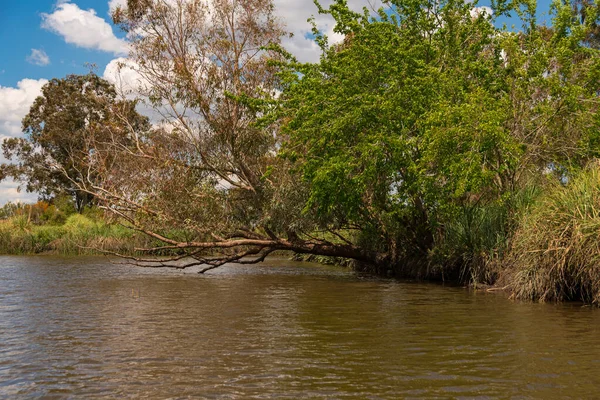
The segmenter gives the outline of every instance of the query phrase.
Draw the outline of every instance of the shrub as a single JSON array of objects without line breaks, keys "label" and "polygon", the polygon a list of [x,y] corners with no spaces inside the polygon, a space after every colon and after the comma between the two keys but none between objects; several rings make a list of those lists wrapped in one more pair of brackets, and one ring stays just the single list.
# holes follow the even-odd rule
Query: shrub
[{"label": "shrub", "polygon": [[96,231],[97,229],[97,223],[85,216],[80,214],[74,214],[69,216],[63,226],[68,233],[73,236],[84,236]]}]

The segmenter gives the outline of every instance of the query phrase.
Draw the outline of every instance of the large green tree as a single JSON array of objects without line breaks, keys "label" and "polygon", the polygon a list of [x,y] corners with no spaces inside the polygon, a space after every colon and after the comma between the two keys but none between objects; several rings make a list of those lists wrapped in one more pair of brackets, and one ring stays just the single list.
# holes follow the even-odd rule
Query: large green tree
[{"label": "large green tree", "polygon": [[101,151],[109,143],[113,146],[128,146],[136,132],[145,132],[149,127],[148,119],[135,112],[135,102],[119,99],[112,84],[94,74],[70,75],[61,79],[52,79],[42,89],[42,94],[34,102],[22,123],[25,137],[5,139],[2,145],[4,156],[10,161],[0,166],[1,178],[11,177],[25,184],[26,191],[38,193],[41,198],[48,199],[61,194],[71,195],[79,212],[94,199],[92,194],[79,190],[77,182],[83,179],[96,179],[87,173],[87,168],[95,152]]},{"label": "large green tree", "polygon": [[[320,64],[300,67],[301,75],[294,75],[283,100],[282,113],[286,115],[287,151],[310,189],[304,214],[318,216],[321,226],[348,229],[359,227],[355,240],[381,256],[380,268],[412,273],[411,266],[417,265],[417,271],[431,272],[431,253],[442,243],[452,221],[478,207],[504,203],[531,175],[550,170],[578,168],[597,154],[599,67],[598,52],[583,45],[591,26],[574,20],[569,5],[554,3],[554,25],[551,29],[535,25],[535,3],[513,4],[509,9],[497,4],[493,16],[477,10],[472,2],[450,1],[391,1],[389,9],[376,18],[351,12],[344,1],[337,1],[328,11],[338,20],[337,30],[347,36],[342,44],[326,49]],[[496,28],[495,18],[516,9],[525,23],[518,34]],[[445,273],[464,274],[464,260],[458,260],[455,270],[447,264]]]}]

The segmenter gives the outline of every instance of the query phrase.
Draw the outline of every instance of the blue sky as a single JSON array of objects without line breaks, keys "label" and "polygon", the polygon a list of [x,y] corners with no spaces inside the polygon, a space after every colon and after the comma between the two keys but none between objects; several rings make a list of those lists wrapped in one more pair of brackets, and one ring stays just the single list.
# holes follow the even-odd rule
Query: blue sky
[{"label": "blue sky", "polygon": [[[85,63],[96,64],[97,73],[109,80],[115,80],[116,65],[127,54],[127,45],[123,33],[111,23],[109,10],[119,5],[124,5],[127,0],[0,0],[0,139],[22,136],[20,122],[48,79],[73,74],[83,74],[89,71]],[[312,0],[274,0],[277,12],[294,36],[285,40],[284,45],[302,61],[317,61],[320,53],[318,46],[311,40],[310,25],[305,21],[313,15],[317,24],[334,42],[342,38],[333,32],[333,21],[327,16],[318,15]],[[9,180],[0,182],[0,206],[9,201],[35,201],[36,195],[17,191],[17,184]],[[378,8],[380,0],[348,0],[349,4],[357,10],[370,3]],[[538,18],[541,22],[549,19],[543,15],[548,11],[550,0],[541,0],[538,6]],[[323,5],[327,4],[328,0],[322,0]],[[121,81],[128,77],[123,75]]]},{"label": "blue sky", "polygon": [[[86,73],[85,63],[95,63],[99,66],[103,67],[114,58],[114,54],[106,51],[81,47],[67,43],[64,38],[52,31],[42,27],[44,14],[52,14],[56,9],[56,2],[49,0],[2,0],[0,7],[0,54],[4,55],[0,59],[0,85],[14,87],[22,78],[38,79],[42,78],[61,77],[71,73]],[[98,17],[110,24],[108,0],[78,0],[74,2],[83,12],[93,9]],[[37,65],[27,60],[33,49],[42,50],[49,58],[49,65]],[[113,31],[116,36],[122,36],[116,27]]]},{"label": "blue sky", "polygon": [[[60,35],[42,26],[44,14],[52,14],[60,4],[52,0],[1,0],[0,9],[0,54],[4,55],[0,59],[0,86],[14,86],[25,77],[33,79],[60,77],[70,73],[86,73],[85,63],[96,63],[101,70],[114,58],[114,54],[104,51],[82,47],[67,43]],[[74,0],[66,3],[71,3],[84,12],[94,11],[97,17],[112,25],[110,21],[108,0]],[[44,67],[27,61],[33,49],[41,50],[49,57],[50,63]],[[548,11],[549,0],[539,2],[538,15],[540,20],[548,19],[542,15]],[[300,3],[306,3],[304,8],[312,8],[312,0],[296,0]],[[116,37],[123,38],[122,34],[117,27],[113,27],[113,32]],[[125,3],[117,1],[113,0],[114,4]]]}]

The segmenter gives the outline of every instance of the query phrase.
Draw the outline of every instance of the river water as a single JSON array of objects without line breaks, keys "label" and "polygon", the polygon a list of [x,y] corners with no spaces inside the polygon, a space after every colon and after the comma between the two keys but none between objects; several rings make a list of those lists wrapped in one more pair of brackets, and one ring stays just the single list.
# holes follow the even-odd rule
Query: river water
[{"label": "river water", "polygon": [[355,276],[347,270],[275,259],[263,265],[224,267],[203,275],[180,271],[143,269],[112,264],[106,258],[0,257],[0,398],[200,398],[219,399],[284,398],[288,399],[317,398],[351,399],[446,398],[600,398],[600,310],[578,305],[549,305],[512,302],[503,295],[469,291],[465,289],[431,284],[404,283]]}]

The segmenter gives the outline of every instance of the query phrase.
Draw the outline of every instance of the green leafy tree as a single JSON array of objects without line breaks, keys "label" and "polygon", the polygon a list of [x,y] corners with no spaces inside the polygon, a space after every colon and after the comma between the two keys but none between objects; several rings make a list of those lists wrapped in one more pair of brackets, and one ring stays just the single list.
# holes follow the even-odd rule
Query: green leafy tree
[{"label": "green leafy tree", "polygon": [[135,110],[135,101],[119,100],[112,84],[90,72],[90,75],[70,75],[62,79],[53,79],[42,88],[42,95],[37,98],[22,123],[25,138],[6,138],[2,145],[4,156],[11,162],[0,165],[1,178],[11,177],[25,184],[27,192],[36,192],[44,199],[50,199],[58,195],[66,194],[72,197],[79,212],[94,200],[92,195],[78,189],[77,184],[83,177],[94,180],[95,178],[88,175],[86,169],[90,159],[107,144],[125,146],[130,145],[132,134],[145,131],[149,128],[148,119],[139,115]]},{"label": "green leafy tree", "polygon": [[[415,275],[414,271],[431,272],[431,257],[459,216],[473,209],[506,202],[527,178],[558,166],[571,170],[580,167],[597,154],[598,116],[598,52],[582,45],[590,27],[573,19],[568,5],[554,4],[555,26],[551,29],[535,25],[535,5],[531,3],[516,4],[524,20],[523,31],[514,34],[494,27],[494,17],[474,10],[474,4],[451,0],[443,2],[389,1],[391,8],[376,18],[351,12],[344,1],[338,1],[326,11],[338,20],[337,31],[347,36],[342,44],[326,48],[320,64],[298,67],[299,74],[290,74],[292,82],[284,94],[282,114],[286,116],[285,132],[290,138],[285,150],[310,189],[304,215],[318,216],[321,227],[358,230],[357,243],[379,254],[374,264]],[[444,255],[445,270],[433,273],[466,277],[472,255]],[[476,243],[466,243],[471,254],[494,249],[480,249]],[[506,226],[500,223],[494,235],[505,233]],[[511,10],[497,7],[495,17]]]}]

